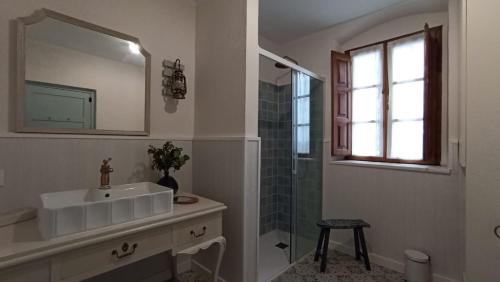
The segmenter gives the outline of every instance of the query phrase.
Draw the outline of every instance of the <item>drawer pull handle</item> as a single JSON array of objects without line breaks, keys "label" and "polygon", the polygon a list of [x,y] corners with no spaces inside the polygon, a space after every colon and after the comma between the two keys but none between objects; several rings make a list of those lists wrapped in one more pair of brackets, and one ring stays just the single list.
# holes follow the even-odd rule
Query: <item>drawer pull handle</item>
[{"label": "drawer pull handle", "polygon": [[195,234],[197,233],[193,230],[192,229],[190,233],[194,238],[198,238],[204,236],[206,233],[206,228],[207,230],[206,226],[202,226],[204,227],[202,228],[203,232],[199,234]]},{"label": "drawer pull handle", "polygon": [[116,249],[111,252],[112,256],[114,256],[118,259],[121,259],[129,256],[135,253],[135,251],[138,246],[137,242],[133,244],[131,249],[129,252],[129,245],[128,243],[124,243],[121,248],[121,249],[123,253],[121,254],[119,254],[119,253]]}]

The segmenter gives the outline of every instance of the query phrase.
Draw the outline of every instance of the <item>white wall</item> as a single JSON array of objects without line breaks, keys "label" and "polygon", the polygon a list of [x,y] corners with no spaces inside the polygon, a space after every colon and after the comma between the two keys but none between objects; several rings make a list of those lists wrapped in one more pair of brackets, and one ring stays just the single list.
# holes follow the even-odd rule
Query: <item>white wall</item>
[{"label": "white wall", "polygon": [[[375,25],[370,25],[373,15],[359,18],[332,28],[321,31],[281,46],[282,55],[287,55],[297,59],[302,66],[326,78],[325,85],[325,128],[323,216],[327,218],[345,217],[350,218],[363,218],[373,226],[367,233],[368,244],[374,260],[402,272],[404,263],[403,250],[410,248],[419,249],[431,255],[435,279],[444,278],[459,280],[461,275],[461,257],[463,247],[461,239],[457,236],[463,227],[463,199],[460,190],[462,171],[458,167],[456,139],[458,135],[456,124],[458,119],[457,106],[458,93],[448,93],[445,79],[444,101],[449,100],[453,110],[448,111],[444,110],[443,120],[449,119],[449,133],[443,137],[444,147],[451,153],[444,160],[453,170],[450,175],[398,170],[349,166],[334,164],[330,154],[331,114],[330,83],[330,51],[335,50],[340,51],[421,30],[426,22],[431,26],[444,25],[444,41],[446,41],[448,28],[447,13],[415,14]],[[333,240],[348,247],[352,246],[352,232],[334,232]],[[459,83],[456,78],[449,83]],[[446,71],[448,61],[444,60]],[[447,52],[447,43],[443,47]]]},{"label": "white wall", "polygon": [[497,126],[500,116],[500,98],[498,85],[500,69],[500,55],[498,51],[500,47],[500,38],[498,34],[500,1],[473,0],[467,2],[467,114],[466,119],[467,133],[466,204],[466,271],[467,281],[499,281],[500,277],[499,264],[500,241],[494,234],[493,229],[500,223],[499,192],[500,175],[499,171],[500,147],[500,132]]},{"label": "white wall", "polygon": [[50,44],[36,40],[29,39],[25,41],[26,47],[26,80],[30,80],[96,90],[96,128],[106,130],[121,130],[144,131],[145,106],[145,67],[129,63],[124,63],[114,60],[85,53],[75,50]]},{"label": "white wall", "polygon": [[[97,159],[112,157],[116,172],[112,178],[112,184],[119,184],[132,179],[141,179],[141,177],[134,177],[134,167],[140,162],[149,170],[146,151],[148,144],[162,139],[187,140],[192,138],[194,130],[194,82],[195,6],[191,1],[174,0],[168,1],[161,0],[151,1],[146,5],[136,1],[72,1],[56,0],[34,1],[11,1],[0,2],[0,48],[0,135],[0,156],[0,169],[5,169],[6,186],[0,189],[0,211],[35,204],[39,193],[67,189],[82,188],[86,185],[95,184],[99,176]],[[9,132],[8,124],[13,122],[14,101],[15,37],[14,20],[18,17],[30,15],[35,9],[47,8],[112,29],[138,37],[152,56],[151,129],[151,137],[129,138],[20,134]],[[181,58],[186,67],[186,73],[189,84],[187,99],[181,101],[175,106],[169,101],[165,102],[161,94],[161,81],[162,59]],[[183,181],[182,189],[191,190],[191,170],[189,165],[182,170],[188,176]],[[129,150],[136,150],[136,154],[125,157],[129,152],[125,144],[140,142],[143,149],[131,146]],[[60,176],[46,181],[37,181],[37,179],[44,179],[45,175]],[[68,165],[68,162],[82,162],[76,166]],[[79,166],[89,168],[83,173]],[[42,153],[45,160],[36,159]],[[186,149],[190,152],[190,141]],[[36,164],[33,170],[27,168]],[[130,141],[126,139],[140,140],[142,141]],[[43,165],[40,161],[44,161],[48,165]],[[146,175],[142,179],[150,179]],[[17,164],[21,157],[22,163]],[[28,167],[24,170],[22,164]],[[135,15],[129,17],[123,15]]]},{"label": "white wall", "polygon": [[[143,47],[152,54],[151,85],[151,135],[162,136],[192,137],[194,130],[194,90],[195,74],[194,67],[195,45],[195,5],[193,1],[170,0],[152,0],[147,2],[128,0],[110,0],[106,1],[92,0],[77,0],[73,1],[55,0],[25,1],[7,0],[0,2],[0,43],[0,64],[2,68],[0,72],[0,135],[5,133],[12,129],[14,95],[14,69],[15,37],[13,21],[18,17],[29,16],[35,9],[48,8],[99,25],[131,35],[139,38]],[[171,99],[166,100],[161,96],[162,83],[162,59],[174,60],[179,57],[186,68],[185,74],[188,82],[188,92],[185,100],[178,101]]]},{"label": "white wall", "polygon": [[[194,183],[193,190],[196,194],[203,195],[225,203],[228,207],[223,216],[223,233],[227,240],[228,247],[222,263],[221,276],[228,281],[255,281],[256,273],[258,221],[258,171],[255,167],[259,160],[258,155],[257,123],[258,101],[258,66],[259,62],[257,44],[258,0],[212,0],[198,2],[196,22],[197,26],[196,47],[196,91],[195,140],[193,144]],[[211,264],[213,259],[202,255],[195,259],[205,265]]]},{"label": "white wall", "polygon": [[[175,144],[184,148],[186,153],[192,156],[191,140],[194,133],[195,33],[196,7],[194,1],[176,0],[151,0],[146,2],[131,0],[75,0],[71,1],[59,0],[45,0],[29,1],[5,0],[0,3],[0,169],[4,169],[6,185],[0,188],[0,212],[19,207],[38,205],[39,193],[72,189],[95,187],[99,180],[99,167],[103,158],[113,157],[112,165],[114,169],[111,179],[111,184],[119,184],[137,181],[156,181],[159,176],[150,169],[150,162],[146,152],[149,144],[159,145],[167,139],[174,140]],[[13,21],[18,17],[29,16],[35,9],[48,8],[95,24],[138,37],[146,50],[151,53],[151,137],[111,137],[27,134],[16,134],[11,132],[14,119],[15,49],[15,30]],[[173,60],[179,57],[185,66],[188,85],[188,92],[185,100],[177,101],[162,98],[162,61],[166,59]],[[156,257],[148,263],[151,267],[146,268],[129,266],[138,275],[128,275],[126,270],[119,275],[121,281],[129,281],[138,277],[145,278],[166,270],[164,257]],[[175,175],[181,190],[192,191],[192,160]]]},{"label": "white wall", "polygon": [[[196,91],[198,95],[196,100],[195,127],[195,136],[239,136],[245,134],[245,90],[244,86],[246,82],[245,74],[246,56],[246,27],[243,23],[245,18],[245,1],[237,1],[230,3],[232,1],[201,1],[198,5],[197,13],[196,60]],[[228,40],[232,44],[227,44]]]}]

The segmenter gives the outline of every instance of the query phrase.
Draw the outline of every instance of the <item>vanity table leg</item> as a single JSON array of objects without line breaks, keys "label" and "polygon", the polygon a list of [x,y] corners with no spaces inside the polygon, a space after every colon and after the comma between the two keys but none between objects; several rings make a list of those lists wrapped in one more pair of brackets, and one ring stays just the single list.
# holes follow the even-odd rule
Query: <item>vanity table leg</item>
[{"label": "vanity table leg", "polygon": [[179,281],[178,277],[177,264],[177,255],[174,255],[172,252],[171,259],[171,263],[172,277],[170,281],[171,282],[177,282]]},{"label": "vanity table leg", "polygon": [[214,271],[213,276],[214,282],[216,282],[218,281],[220,266],[222,261],[223,255],[225,251],[226,245],[226,239],[223,237],[221,236],[217,238],[217,242],[219,245],[219,252],[216,265]]}]

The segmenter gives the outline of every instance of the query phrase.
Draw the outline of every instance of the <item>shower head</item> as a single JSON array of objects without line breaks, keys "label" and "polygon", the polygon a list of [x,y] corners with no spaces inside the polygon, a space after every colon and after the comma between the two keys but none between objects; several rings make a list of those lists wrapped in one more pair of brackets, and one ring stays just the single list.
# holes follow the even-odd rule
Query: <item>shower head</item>
[{"label": "shower head", "polygon": [[[285,69],[289,68],[289,67],[281,63],[277,62],[276,64],[275,62],[275,66],[276,68]],[[283,58],[289,61],[295,63],[293,64],[299,65],[297,61],[292,58],[288,56],[284,56]]]}]

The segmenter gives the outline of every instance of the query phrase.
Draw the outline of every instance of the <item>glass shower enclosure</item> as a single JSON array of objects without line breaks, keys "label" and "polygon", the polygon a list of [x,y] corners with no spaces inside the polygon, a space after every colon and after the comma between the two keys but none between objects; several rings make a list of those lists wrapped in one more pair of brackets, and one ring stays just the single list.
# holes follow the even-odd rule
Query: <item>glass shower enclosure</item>
[{"label": "glass shower enclosure", "polygon": [[265,281],[284,270],[288,265],[314,250],[319,231],[315,224],[321,218],[322,206],[323,126],[323,86],[324,82],[311,73],[299,67],[295,64],[285,65],[262,55],[260,61],[259,94],[259,135],[261,142],[260,222],[259,265],[259,281]]}]

